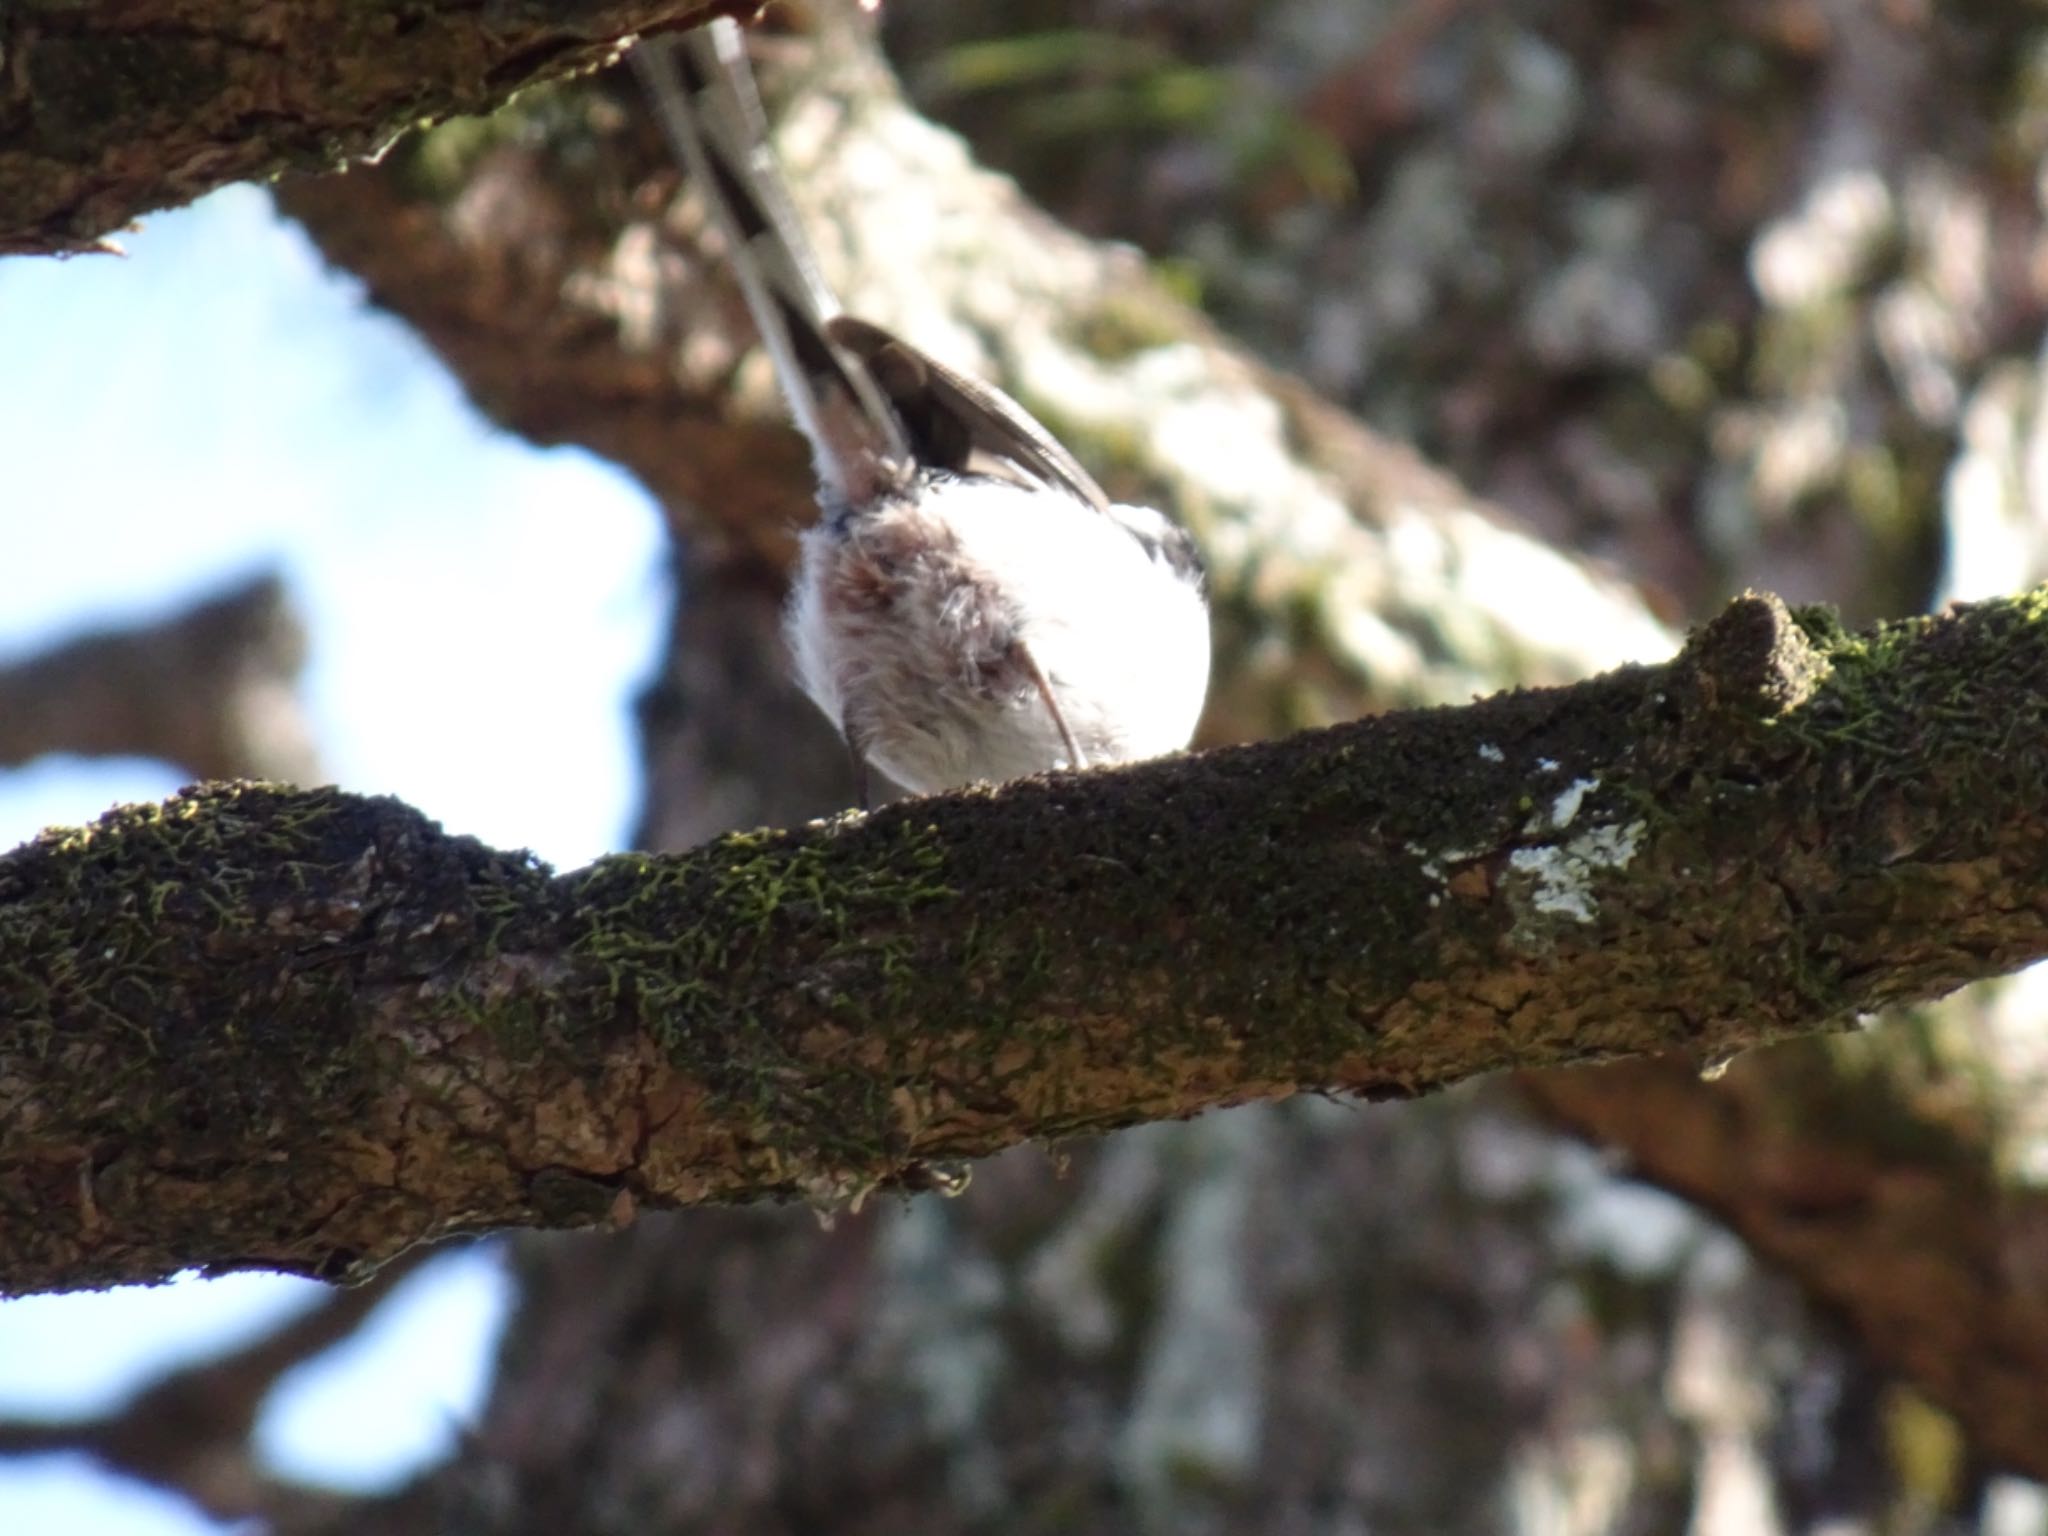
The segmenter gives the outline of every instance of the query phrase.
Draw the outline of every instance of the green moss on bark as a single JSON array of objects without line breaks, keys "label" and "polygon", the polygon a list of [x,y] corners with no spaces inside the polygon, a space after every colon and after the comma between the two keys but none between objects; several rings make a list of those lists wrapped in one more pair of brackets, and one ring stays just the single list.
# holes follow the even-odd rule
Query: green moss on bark
[{"label": "green moss on bark", "polygon": [[[92,1231],[140,1224],[201,1262],[269,1261],[332,1274],[438,1230],[598,1211],[606,1189],[630,1204],[799,1196],[833,1202],[1029,1135],[1066,1136],[1302,1089],[1412,1095],[1481,1071],[1691,1045],[1710,1057],[2016,966],[2048,948],[2048,643],[2040,596],[1858,637],[1763,598],[1736,604],[1670,667],[1628,669],[1580,686],[1363,721],[1295,740],[910,802],[793,831],[745,833],[677,858],[618,855],[568,877],[446,834],[394,803],[262,786],[215,786],[46,837],[0,861],[0,1208],[80,1210],[83,1224],[0,1222],[51,1267],[122,1263]],[[269,1213],[262,1242],[238,1247],[208,1225],[218,1207]]]}]

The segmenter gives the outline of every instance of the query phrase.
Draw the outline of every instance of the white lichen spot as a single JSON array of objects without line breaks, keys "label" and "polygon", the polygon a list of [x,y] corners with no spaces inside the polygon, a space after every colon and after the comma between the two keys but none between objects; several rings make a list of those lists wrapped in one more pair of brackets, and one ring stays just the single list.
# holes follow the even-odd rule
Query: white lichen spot
[{"label": "white lichen spot", "polygon": [[1646,826],[1642,822],[1594,828],[1560,845],[1517,850],[1509,857],[1510,868],[1530,881],[1527,898],[1530,909],[1539,914],[1566,917],[1583,924],[1593,921],[1596,912],[1591,889],[1596,874],[1626,867],[1632,859]]},{"label": "white lichen spot", "polygon": [[1501,748],[1491,743],[1481,743],[1477,750],[1478,756],[1485,761],[1498,764],[1505,761],[1505,755]]},{"label": "white lichen spot", "polygon": [[1404,844],[1405,851],[1418,860],[1418,866],[1422,874],[1431,881],[1440,881],[1443,877],[1442,867],[1433,851],[1421,844],[1413,841],[1409,841]]},{"label": "white lichen spot", "polygon": [[822,1170],[799,1175],[795,1181],[802,1198],[811,1208],[823,1229],[830,1230],[837,1216],[842,1210],[851,1215],[859,1215],[867,1197],[879,1186],[874,1178],[844,1170]]},{"label": "white lichen spot", "polygon": [[1556,760],[1545,757],[1540,757],[1537,762],[1537,769],[1542,772],[1556,772],[1561,765]]},{"label": "white lichen spot", "polygon": [[1430,880],[1439,882],[1445,880],[1445,866],[1456,866],[1470,861],[1480,856],[1479,851],[1452,847],[1439,850],[1433,850],[1417,842],[1409,841],[1404,844],[1405,851],[1418,860],[1419,871]]},{"label": "white lichen spot", "polygon": [[1548,830],[1561,830],[1569,825],[1575,818],[1586,794],[1597,786],[1596,781],[1582,778],[1575,781],[1558,794],[1553,801],[1548,814]]}]

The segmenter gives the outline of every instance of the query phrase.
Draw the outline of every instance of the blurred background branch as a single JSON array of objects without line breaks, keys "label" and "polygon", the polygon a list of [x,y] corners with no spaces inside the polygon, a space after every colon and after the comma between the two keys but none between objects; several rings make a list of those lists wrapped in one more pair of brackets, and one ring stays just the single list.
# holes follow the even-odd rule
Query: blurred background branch
[{"label": "blurred background branch", "polygon": [[284,1374],[350,1337],[403,1280],[418,1270],[431,1253],[423,1247],[393,1260],[362,1286],[334,1290],[283,1325],[232,1352],[169,1372],[108,1414],[72,1419],[0,1419],[0,1456],[20,1456],[59,1451],[83,1451],[114,1471],[176,1491],[210,1516],[229,1522],[257,1517],[297,1529],[346,1507],[349,1501],[330,1493],[276,1479],[257,1462],[252,1439],[258,1413]]},{"label": "blurred background branch", "polygon": [[197,779],[252,778],[311,784],[318,777],[312,737],[295,688],[305,659],[305,638],[279,577],[265,574],[154,624],[93,632],[0,669],[0,769],[21,766],[47,753],[156,757]]}]

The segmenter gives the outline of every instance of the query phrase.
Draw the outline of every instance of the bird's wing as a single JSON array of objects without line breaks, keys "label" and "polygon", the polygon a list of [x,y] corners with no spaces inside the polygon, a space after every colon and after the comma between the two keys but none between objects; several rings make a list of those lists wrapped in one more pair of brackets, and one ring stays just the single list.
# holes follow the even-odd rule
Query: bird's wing
[{"label": "bird's wing", "polygon": [[1108,497],[1082,466],[1036,419],[1001,389],[953,369],[871,322],[840,314],[824,326],[829,338],[859,359],[897,412],[919,461],[933,467],[1061,488],[1099,510],[1108,510]]}]

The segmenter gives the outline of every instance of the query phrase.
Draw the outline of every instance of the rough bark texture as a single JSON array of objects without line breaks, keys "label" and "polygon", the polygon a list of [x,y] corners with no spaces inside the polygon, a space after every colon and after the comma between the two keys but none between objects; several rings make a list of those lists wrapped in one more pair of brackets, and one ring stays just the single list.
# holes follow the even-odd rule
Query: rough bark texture
[{"label": "rough bark texture", "polygon": [[[1215,316],[1370,422],[1413,440],[1467,484],[1572,548],[1614,557],[1696,611],[1733,585],[1762,584],[1864,614],[2038,580],[2048,555],[2048,444],[2038,339],[2044,303],[2040,15],[2003,6],[1726,6],[1710,12],[1542,2],[1485,5],[1289,1],[1144,10],[1114,2],[898,3],[888,13],[917,95],[1073,225],[1139,243],[1176,266]],[[1780,1270],[1829,1301],[1865,1288],[1929,1286],[1921,1311],[1980,1294],[1965,1257],[1951,1287],[1934,1259],[1936,1232],[1904,1273],[1886,1243],[1770,1242],[1797,1219],[1799,1189],[1838,1167],[1883,1167],[1957,1215],[1960,1253],[1990,1185],[2000,1211],[2027,1211],[2042,1179],[2045,1073],[2039,987],[1983,989],[1907,1027],[1878,1031],[1869,1061],[1799,1048],[1765,1053],[1751,1083],[1784,1073],[1784,1102],[1756,1112],[1787,1165],[1776,1185],[1789,1209],[1762,1229]],[[1518,1508],[1519,1529],[1820,1529],[1928,1519],[1887,1505],[1879,1489],[1917,1464],[1915,1503],[1971,1529],[1980,1474],[1968,1448],[1984,1422],[1952,1379],[1915,1368],[1971,1433],[1943,1431],[1875,1389],[1876,1374],[1828,1324],[1847,1317],[1856,1335],[1895,1369],[1916,1335],[1907,1312],[1827,1306],[1797,1326],[1737,1316],[1748,1378],[1695,1462],[1698,1501],[1659,1518],[1640,1503],[1670,1446],[1650,1420],[1552,1396],[1552,1411],[1583,1425],[1625,1425],[1620,1463],[1637,1490],[1606,1506],[1588,1484],[1554,1480],[1557,1504]],[[1582,1077],[1584,1113],[1558,1117],[1609,1147],[1616,1166],[1671,1185],[1753,1231],[1758,1159],[1666,1158],[1665,1136],[1698,1147],[1711,1137],[1631,1112],[1632,1075]],[[1684,1263],[1589,1282],[1605,1359],[1681,1336],[1672,1279]],[[1962,1344],[1958,1318],[2003,1316],[2044,1282],[2027,1219],[2003,1228],[2004,1306],[1946,1311],[1962,1369],[1998,1347]],[[1747,1505],[1706,1484],[1738,1464],[1731,1447],[1752,1443],[1760,1468]],[[1439,1208],[1412,1242],[1474,1247]],[[1933,1088],[1895,1085],[1942,1041]],[[1057,55],[1063,27],[1091,28],[1086,51]],[[1797,1381],[1763,1363],[1797,1355]],[[1384,1391],[1362,1413],[1400,1412]]]},{"label": "rough bark texture", "polygon": [[0,1090],[8,1285],[21,1290],[252,1263],[339,1277],[451,1229],[623,1219],[637,1207],[797,1195],[827,1202],[931,1178],[928,1163],[1305,1090],[1408,1097],[1484,1071],[1683,1046],[1716,1055],[2009,970],[2047,951],[2048,593],[2032,598],[1857,637],[1758,597],[1735,604],[1671,665],[1191,758],[913,803],[800,832],[746,834],[674,860],[622,855],[563,878],[436,831],[396,803],[251,788],[215,789],[42,839],[0,863]]},{"label": "rough bark texture", "polygon": [[353,0],[265,0],[258,4],[149,0],[102,8],[59,0],[17,0],[0,13],[0,253],[61,253],[101,248],[105,236],[149,211],[183,203],[219,186],[294,170],[329,170],[378,152],[425,119],[493,109],[522,87],[606,64],[633,33],[713,12],[706,0],[601,0],[567,6],[424,0],[393,6],[365,6]]}]

